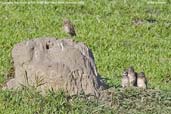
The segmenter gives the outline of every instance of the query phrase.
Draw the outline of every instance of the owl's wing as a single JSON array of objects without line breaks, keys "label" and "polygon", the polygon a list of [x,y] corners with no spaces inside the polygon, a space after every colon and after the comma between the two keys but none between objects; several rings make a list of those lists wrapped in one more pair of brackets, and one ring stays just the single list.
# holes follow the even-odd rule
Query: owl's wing
[{"label": "owl's wing", "polygon": [[74,26],[71,22],[69,28],[70,29],[70,33],[72,36],[76,36],[76,34]]},{"label": "owl's wing", "polygon": [[147,89],[147,84],[148,82],[146,77],[145,76],[145,81],[146,87]]}]

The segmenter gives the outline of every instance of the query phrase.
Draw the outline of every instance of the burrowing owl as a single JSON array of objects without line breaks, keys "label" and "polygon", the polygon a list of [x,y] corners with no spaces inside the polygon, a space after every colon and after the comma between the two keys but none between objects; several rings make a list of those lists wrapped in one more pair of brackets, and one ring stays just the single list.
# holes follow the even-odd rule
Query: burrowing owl
[{"label": "burrowing owl", "polygon": [[76,36],[76,32],[75,31],[74,26],[69,19],[64,19],[64,31],[69,34],[69,35],[73,37],[74,36]]},{"label": "burrowing owl", "polygon": [[123,88],[130,86],[129,85],[129,81],[128,74],[127,70],[124,70],[122,75],[122,79],[121,84]]},{"label": "burrowing owl", "polygon": [[129,86],[136,86],[136,79],[137,75],[136,77],[136,72],[135,72],[133,67],[129,67],[128,70],[128,74],[129,82]]},{"label": "burrowing owl", "polygon": [[145,89],[147,88],[147,80],[145,76],[144,72],[140,72],[137,77],[137,87],[139,87]]}]

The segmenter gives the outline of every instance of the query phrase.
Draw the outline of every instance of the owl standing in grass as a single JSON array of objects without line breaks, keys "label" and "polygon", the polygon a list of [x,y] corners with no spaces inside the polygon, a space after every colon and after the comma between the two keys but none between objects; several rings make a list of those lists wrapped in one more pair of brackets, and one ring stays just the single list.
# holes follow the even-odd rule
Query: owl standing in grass
[{"label": "owl standing in grass", "polygon": [[136,86],[137,75],[136,77],[136,74],[138,73],[135,72],[133,67],[129,67],[128,70],[128,74],[129,82],[129,86],[132,86],[130,87],[135,86]]},{"label": "owl standing in grass", "polygon": [[75,31],[74,26],[69,19],[64,19],[64,31],[70,35],[71,37],[76,36],[76,32]]},{"label": "owl standing in grass", "polygon": [[128,73],[126,69],[123,71],[121,84],[123,88],[128,87],[129,86],[129,82]]},{"label": "owl standing in grass", "polygon": [[147,88],[147,80],[145,76],[145,73],[144,72],[140,72],[137,77],[137,87],[145,89]]}]

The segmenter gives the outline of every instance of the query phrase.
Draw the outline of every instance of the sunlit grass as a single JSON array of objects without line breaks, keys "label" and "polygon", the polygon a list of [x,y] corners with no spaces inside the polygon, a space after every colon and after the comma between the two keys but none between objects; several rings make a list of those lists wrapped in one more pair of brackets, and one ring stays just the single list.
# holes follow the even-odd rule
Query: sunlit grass
[{"label": "sunlit grass", "polygon": [[[152,4],[148,4],[146,0],[132,0],[128,1],[124,0],[118,0],[114,1],[110,0],[100,1],[92,1],[88,0],[82,5],[18,5],[0,5],[0,82],[4,82],[7,78],[3,75],[10,69],[12,60],[11,51],[14,45],[19,42],[30,39],[40,37],[49,36],[59,38],[64,38],[69,36],[63,32],[62,28],[63,18],[69,18],[75,25],[77,33],[75,40],[83,42],[92,49],[97,67],[98,71],[102,77],[108,77],[107,83],[113,86],[117,87],[120,85],[121,73],[123,69],[133,65],[137,72],[144,71],[147,76],[150,88],[165,90],[171,90],[171,33],[171,5],[169,0],[164,4],[160,4],[156,5]],[[134,19],[141,19],[143,22],[139,25],[134,25]],[[29,110],[34,110],[29,107]]]}]

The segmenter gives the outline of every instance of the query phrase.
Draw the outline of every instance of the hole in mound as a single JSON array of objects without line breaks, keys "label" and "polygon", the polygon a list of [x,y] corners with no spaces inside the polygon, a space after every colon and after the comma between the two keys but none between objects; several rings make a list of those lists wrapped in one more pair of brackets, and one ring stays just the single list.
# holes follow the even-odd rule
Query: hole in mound
[{"label": "hole in mound", "polygon": [[49,45],[47,43],[46,45],[46,49],[49,49]]}]

